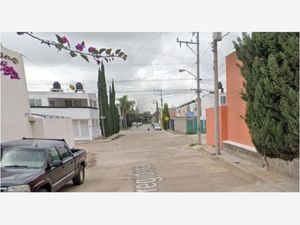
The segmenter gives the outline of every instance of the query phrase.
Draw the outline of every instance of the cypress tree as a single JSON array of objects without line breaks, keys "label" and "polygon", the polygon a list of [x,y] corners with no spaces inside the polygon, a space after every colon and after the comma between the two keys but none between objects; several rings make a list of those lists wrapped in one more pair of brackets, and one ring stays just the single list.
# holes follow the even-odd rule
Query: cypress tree
[{"label": "cypress tree", "polygon": [[167,130],[168,126],[168,120],[166,119],[170,118],[170,117],[168,109],[168,104],[166,103],[164,103],[164,105],[162,113],[162,125],[164,130]]},{"label": "cypress tree", "polygon": [[98,93],[98,103],[99,109],[98,107],[99,111],[99,124],[101,132],[101,133],[104,137],[103,127],[104,128],[103,126],[101,117],[103,116],[103,112],[102,99],[102,93],[101,95],[102,89],[102,73],[99,67],[98,72],[98,79],[97,83]]},{"label": "cypress tree", "polygon": [[109,124],[109,131],[110,135],[114,134],[114,127],[113,123],[114,125],[113,110],[113,105],[112,100],[113,98],[112,93],[111,86],[109,86],[109,122],[108,120]]},{"label": "cypress tree", "polygon": [[241,70],[242,74],[245,79],[245,90],[241,97],[247,102],[246,113],[246,122],[249,128],[253,142],[258,152],[265,156],[287,160],[291,160],[299,157],[299,33],[252,33],[251,35],[245,34],[234,43],[238,57],[242,64]]},{"label": "cypress tree", "polygon": [[114,133],[118,133],[120,129],[119,121],[119,117],[118,110],[115,104],[115,95],[114,80],[112,80],[112,111],[113,119]]},{"label": "cypress tree", "polygon": [[101,64],[101,68],[98,73],[99,86],[100,90],[98,90],[98,97],[100,93],[99,102],[99,106],[101,114],[99,115],[103,115],[105,117],[104,122],[104,128],[102,125],[101,120],[100,123],[101,131],[104,136],[104,137],[108,137],[110,135],[109,120],[109,109],[107,91],[106,84],[105,71],[103,63]]}]

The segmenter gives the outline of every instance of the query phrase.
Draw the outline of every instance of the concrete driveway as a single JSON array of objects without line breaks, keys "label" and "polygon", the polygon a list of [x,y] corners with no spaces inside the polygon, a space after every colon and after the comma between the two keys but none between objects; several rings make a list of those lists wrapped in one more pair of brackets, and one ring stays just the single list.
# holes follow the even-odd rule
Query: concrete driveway
[{"label": "concrete driveway", "polygon": [[92,142],[84,144],[78,144],[77,147],[84,148],[88,151],[88,166],[86,169],[86,179],[84,184],[79,186],[74,186],[71,182],[59,191],[70,192],[156,192],[208,192],[241,191],[243,192],[260,191],[264,192],[269,191],[277,192],[282,191],[299,191],[299,184],[297,180],[259,168],[254,165],[248,164],[243,168],[225,159],[212,155],[206,151],[201,149],[190,148],[189,145],[195,141],[190,136],[173,134],[169,132],[161,131],[147,130],[151,125],[143,125],[142,127],[130,129],[121,133],[122,136],[110,142],[103,142],[103,140],[96,140]]}]

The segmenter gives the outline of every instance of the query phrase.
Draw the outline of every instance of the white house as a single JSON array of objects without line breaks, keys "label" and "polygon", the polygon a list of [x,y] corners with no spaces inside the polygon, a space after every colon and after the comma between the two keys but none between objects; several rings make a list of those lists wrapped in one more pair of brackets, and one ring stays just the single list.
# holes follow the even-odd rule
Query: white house
[{"label": "white house", "polygon": [[1,82],[1,103],[0,107],[1,115],[1,128],[0,132],[1,142],[4,142],[19,139],[23,137],[32,138],[64,138],[71,148],[74,146],[74,138],[72,132],[73,128],[71,119],[63,117],[52,117],[41,115],[31,115],[30,109],[24,65],[22,55],[18,53],[5,48],[0,43],[1,61],[1,70],[9,67],[14,69],[17,74],[17,79],[13,79],[10,75],[5,74],[5,70],[0,72]]},{"label": "white house", "polygon": [[61,116],[68,117],[72,119],[73,127],[73,131],[75,140],[79,141],[84,140],[92,140],[102,135],[101,134],[99,124],[99,114],[96,94],[90,93],[84,93],[84,91],[72,92],[64,92],[59,88],[52,88],[50,92],[29,92],[29,98],[31,110],[31,113],[36,114]]}]

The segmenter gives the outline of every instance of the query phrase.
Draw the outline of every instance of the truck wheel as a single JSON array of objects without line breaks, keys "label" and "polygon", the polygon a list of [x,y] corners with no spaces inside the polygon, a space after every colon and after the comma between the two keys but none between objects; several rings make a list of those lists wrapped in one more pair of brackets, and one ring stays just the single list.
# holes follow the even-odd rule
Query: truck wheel
[{"label": "truck wheel", "polygon": [[79,173],[72,179],[74,180],[72,180],[75,185],[80,185],[84,183],[85,177],[85,169],[83,165],[81,165],[80,168]]}]

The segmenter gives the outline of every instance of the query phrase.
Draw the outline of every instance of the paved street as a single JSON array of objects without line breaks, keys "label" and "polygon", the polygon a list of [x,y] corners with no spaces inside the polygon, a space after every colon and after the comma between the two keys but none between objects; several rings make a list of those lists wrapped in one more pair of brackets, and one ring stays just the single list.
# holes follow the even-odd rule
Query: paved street
[{"label": "paved street", "polygon": [[82,144],[78,144],[77,147],[84,148],[88,151],[88,166],[86,170],[86,180],[84,184],[80,186],[74,186],[71,182],[61,189],[61,191],[75,192],[132,192],[136,191],[151,192],[155,191],[166,192],[205,192],[218,191],[216,192],[229,191],[299,191],[299,185],[297,180],[283,176],[273,172],[266,171],[253,165],[230,156],[222,155],[222,158],[212,155],[205,150],[188,147],[191,143],[195,142],[196,137],[169,133],[171,132],[147,130],[150,125],[144,125],[141,127],[135,128],[122,132],[122,136],[110,142],[104,142],[100,139],[89,143]]}]

